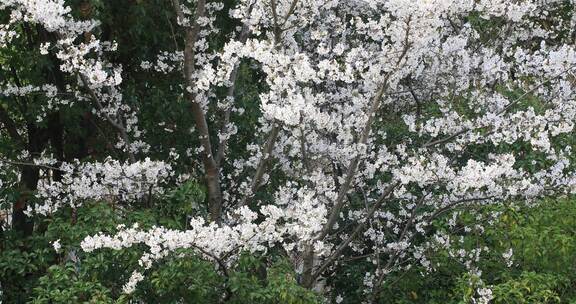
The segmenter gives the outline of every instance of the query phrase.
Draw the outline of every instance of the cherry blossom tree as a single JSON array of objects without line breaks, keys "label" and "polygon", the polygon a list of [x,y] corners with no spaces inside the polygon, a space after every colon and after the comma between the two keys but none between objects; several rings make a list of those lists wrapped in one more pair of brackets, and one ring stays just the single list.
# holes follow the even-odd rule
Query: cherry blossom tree
[{"label": "cherry blossom tree", "polygon": [[[44,97],[35,117],[29,118],[0,106],[2,133],[25,149],[1,159],[4,185],[23,183],[35,193],[37,204],[22,202],[14,205],[12,216],[13,225],[26,222],[24,213],[47,215],[64,206],[80,208],[86,200],[113,200],[126,208],[162,194],[166,187],[194,178],[206,186],[208,216],[191,214],[189,229],[120,227],[117,234],[86,236],[80,247],[86,252],[107,248],[119,250],[143,243],[148,249],[123,290],[132,293],[154,263],[183,248],[193,249],[224,272],[245,251],[264,255],[277,250],[290,259],[302,286],[331,293],[327,279],[351,258],[371,260],[373,267],[365,276],[366,302],[376,302],[389,274],[402,271],[416,264],[433,269],[427,253],[443,247],[476,274],[475,263],[486,249],[481,247],[469,252],[459,249],[459,242],[433,224],[441,221],[454,230],[460,214],[475,214],[478,224],[461,229],[480,232],[490,219],[474,210],[479,207],[520,201],[531,204],[541,197],[576,193],[574,154],[566,140],[573,137],[576,118],[576,16],[573,1],[499,0],[237,0],[233,4],[200,0],[168,0],[176,44],[151,58],[141,58],[140,72],[174,79],[172,90],[188,108],[194,129],[178,140],[188,144],[186,153],[172,151],[152,161],[154,143],[139,118],[147,103],[128,104],[122,82],[133,77],[111,59],[119,44],[97,37],[98,20],[74,17],[64,0],[3,0],[0,9],[10,15],[0,27],[0,48],[8,49],[23,36],[19,26],[36,27],[48,38],[35,48],[39,55],[57,62],[60,80],[26,84],[8,80],[0,88],[2,98]],[[96,161],[82,155],[67,160],[58,155],[58,136],[44,130],[58,130],[56,115],[79,103],[90,108],[90,113],[108,125],[114,146]],[[252,81],[260,84],[254,104],[240,103],[242,69],[254,71]],[[491,290],[479,288],[477,303],[489,302]],[[191,159],[193,165],[175,174],[178,160]],[[222,17],[238,24],[229,29],[219,27]],[[37,129],[31,121],[56,125],[45,129]],[[251,138],[239,140],[242,129],[250,130]],[[214,43],[214,37],[224,37],[224,43]],[[251,121],[246,113],[257,115]]]}]

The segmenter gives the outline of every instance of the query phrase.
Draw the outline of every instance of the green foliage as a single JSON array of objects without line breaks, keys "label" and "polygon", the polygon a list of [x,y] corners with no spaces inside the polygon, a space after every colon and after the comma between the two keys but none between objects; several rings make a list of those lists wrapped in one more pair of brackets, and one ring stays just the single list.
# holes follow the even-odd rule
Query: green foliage
[{"label": "green foliage", "polygon": [[540,274],[532,272],[522,272],[518,278],[511,279],[495,286],[492,289],[494,293],[494,304],[515,303],[561,303],[561,299],[556,290],[565,287],[568,281],[557,275],[547,274]]},{"label": "green foliage", "polygon": [[173,303],[182,300],[186,303],[213,303],[217,302],[222,293],[222,285],[224,280],[215,270],[211,262],[204,261],[192,255],[185,255],[185,258],[171,258],[152,271],[146,281],[144,288],[149,287],[143,292],[141,288],[136,296],[141,297],[152,303]]},{"label": "green foliage", "polygon": [[[85,254],[78,246],[84,237],[100,232],[113,234],[119,224],[131,225],[136,222],[144,229],[157,224],[176,229],[186,229],[186,214],[205,214],[204,191],[196,182],[188,181],[169,191],[161,197],[153,197],[141,206],[129,209],[106,202],[89,202],[76,211],[64,208],[47,218],[37,218],[42,224],[32,237],[24,238],[9,231],[5,236],[3,248],[0,252],[0,278],[11,278],[2,282],[2,303],[128,303],[132,301],[142,301],[146,303],[216,303],[225,297],[229,303],[245,304],[252,303],[272,304],[277,303],[295,304],[320,303],[319,297],[313,292],[300,286],[290,265],[284,258],[279,257],[272,264],[251,254],[243,254],[234,267],[224,268],[213,261],[203,259],[191,250],[180,250],[160,261],[145,273],[145,280],[139,283],[136,292],[128,296],[122,294],[122,289],[134,269],[139,269],[138,260],[146,247],[136,246],[123,250],[99,250]],[[57,239],[63,247],[57,252],[53,249],[52,244]]]},{"label": "green foliage", "polygon": [[258,259],[249,255],[243,255],[240,261],[234,272],[230,277],[230,290],[232,293],[229,303],[259,303],[266,304],[270,303],[305,304],[320,303],[319,297],[313,292],[302,287],[297,283],[295,274],[290,265],[286,260],[280,259],[268,267]]},{"label": "green foliage", "polygon": [[80,277],[76,268],[72,264],[67,264],[63,266],[51,266],[46,274],[40,278],[38,286],[34,288],[35,298],[29,302],[37,304],[52,303],[112,303],[113,301],[110,297],[108,289],[99,283],[91,280]]},{"label": "green foliage", "polygon": [[[468,273],[463,265],[453,259],[445,252],[437,252],[431,258],[436,269],[433,273],[424,275],[424,269],[415,267],[403,273],[392,275],[383,287],[382,303],[463,303],[469,303],[476,294],[478,286],[491,288],[494,297],[491,303],[501,304],[522,303],[575,303],[576,293],[572,288],[576,283],[576,232],[576,215],[575,200],[571,199],[545,200],[535,207],[518,206],[512,205],[503,210],[495,225],[489,225],[482,235],[464,235],[463,248],[469,249],[479,246],[488,246],[491,252],[482,256],[477,266],[482,270],[482,281]],[[509,268],[501,255],[509,249],[513,249],[513,265]],[[362,298],[352,290],[344,290],[351,296],[349,303],[354,303]],[[461,220],[461,224],[473,221],[474,215],[466,215]],[[348,277],[335,279],[359,282],[360,278]],[[479,211],[482,215],[496,210],[489,208]]]},{"label": "green foliage", "polygon": [[501,234],[508,234],[517,257],[526,270],[540,272],[544,271],[573,277],[576,269],[576,244],[575,240],[576,234],[576,211],[574,207],[575,200],[549,200],[541,207],[533,210],[524,216],[521,209],[511,210],[500,228],[504,230]]},{"label": "green foliage", "polygon": [[[84,237],[100,232],[113,234],[119,224],[138,224],[145,229],[155,225],[176,229],[187,229],[189,215],[207,217],[205,189],[191,179],[160,197],[153,197],[131,207],[108,202],[88,202],[78,210],[63,208],[50,217],[36,217],[34,234],[25,238],[9,230],[0,232],[0,303],[216,303],[225,299],[228,304],[323,303],[316,293],[300,286],[296,275],[286,257],[277,256],[271,261],[246,252],[235,265],[226,269],[214,261],[205,260],[190,250],[182,250],[160,261],[146,272],[135,293],[129,296],[121,294],[123,285],[138,266],[138,259],[145,248],[139,245],[122,251],[103,250],[85,254],[78,247]],[[493,250],[481,258],[482,282],[468,274],[465,268],[445,252],[434,253],[431,257],[436,271],[430,275],[418,266],[404,272],[390,275],[382,286],[381,303],[469,303],[478,286],[491,287],[495,303],[576,303],[576,210],[573,199],[543,201],[541,207],[533,208],[511,206],[503,210],[498,222],[482,234],[465,235],[463,245],[467,249],[482,245]],[[182,99],[181,75],[179,71],[161,75],[152,71],[142,72],[140,60],[155,61],[155,56],[162,51],[172,52],[182,48],[183,39],[177,30],[173,11],[164,0],[107,1],[103,0],[67,0],[75,16],[86,17],[80,8],[87,3],[90,17],[103,23],[92,33],[106,40],[118,41],[119,49],[108,59],[122,65],[125,77],[121,86],[125,103],[138,109],[139,124],[146,132],[142,140],[152,144],[150,157],[164,160],[172,147],[181,155],[187,155],[186,149],[197,144],[197,137],[190,130],[193,125],[189,107]],[[70,77],[61,83],[77,83],[74,77],[58,73],[56,58],[39,55],[38,44],[53,39],[41,31],[23,27],[16,28],[23,39],[17,39],[8,47],[0,49],[0,83],[20,81],[22,85],[45,83],[46,78],[58,85],[57,77]],[[59,112],[56,118],[65,130],[66,143],[63,154],[67,160],[78,158],[98,159],[100,155],[115,155],[106,138],[93,135],[108,126],[90,117],[87,102],[78,102],[74,96],[64,96],[72,102],[71,108]],[[238,133],[230,140],[228,154],[234,159],[247,157],[246,145],[252,142],[260,113],[258,95],[266,91],[265,82],[253,61],[241,61],[235,96],[236,102],[245,113],[231,113],[237,121]],[[328,281],[335,289],[328,300],[333,301],[337,295],[342,295],[345,303],[359,303],[365,300],[363,280],[369,264],[363,259],[340,268]],[[463,162],[473,156],[479,160],[490,153],[513,152],[517,157],[517,164],[532,173],[551,161],[542,153],[532,152],[526,143],[500,146],[498,151],[487,145],[470,148],[468,153],[455,160]],[[51,120],[36,124],[36,117],[46,100],[40,94],[24,97],[0,98],[0,105],[19,125],[41,129]],[[386,143],[390,146],[407,141],[408,132],[398,109],[386,109],[382,121],[375,126],[375,131],[387,133]],[[2,209],[33,192],[20,185],[15,187],[21,172],[9,172],[0,177],[5,187],[0,187]],[[467,20],[480,34],[480,40],[487,42],[500,35],[504,20],[493,18],[489,21],[474,13]],[[225,7],[218,18],[219,34],[209,37],[211,47],[216,51],[236,24],[227,17],[228,10],[236,1],[224,0]],[[520,89],[497,87],[497,91],[512,99],[522,97],[515,107],[532,107],[538,114],[546,110],[546,105]],[[22,149],[18,142],[0,136],[0,151],[6,158],[15,159]],[[463,97],[454,99],[452,108],[465,118],[480,114],[470,108],[470,102]],[[175,174],[189,173],[195,159],[183,157],[174,161]],[[569,134],[553,138],[553,146],[576,147],[576,138]],[[566,1],[565,6],[553,13],[570,20],[575,5]],[[514,265],[508,268],[501,254],[510,248],[514,249]],[[417,110],[432,116],[441,114],[438,104],[433,104]],[[266,187],[274,188],[284,180],[276,169]],[[209,123],[217,125],[220,118],[209,108]],[[256,199],[266,201],[271,194],[263,187]],[[468,214],[459,220],[464,224],[474,220],[475,214]],[[58,239],[63,246],[59,252],[54,251],[51,244]],[[233,169],[231,162],[224,165],[223,176]],[[351,195],[352,204],[365,204],[360,198]],[[225,87],[216,91],[217,98],[225,96]],[[5,21],[10,16],[0,14],[0,20]],[[414,141],[428,141],[430,138],[415,138]],[[480,210],[483,215],[496,210]],[[437,230],[446,230],[445,226],[438,224]],[[521,80],[535,83],[534,78]],[[536,46],[541,41],[528,41]],[[568,33],[559,33],[558,40]]]}]

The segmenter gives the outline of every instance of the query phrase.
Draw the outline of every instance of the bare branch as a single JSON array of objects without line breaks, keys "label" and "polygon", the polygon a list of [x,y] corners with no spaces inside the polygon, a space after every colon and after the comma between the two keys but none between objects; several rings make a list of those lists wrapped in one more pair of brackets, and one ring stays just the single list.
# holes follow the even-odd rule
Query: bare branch
[{"label": "bare branch", "polygon": [[80,77],[89,94],[91,98],[107,121],[118,130],[126,147],[126,151],[128,155],[131,162],[135,162],[136,160],[134,154],[130,151],[131,141],[129,136],[127,130],[121,120],[122,119],[114,119],[107,114],[99,98],[94,90],[90,87],[89,82],[86,76],[80,73]]},{"label": "bare branch", "polygon": [[[235,66],[230,75],[229,80],[232,85],[228,88],[227,95],[227,100],[233,100],[235,95],[236,85],[238,78],[238,72],[240,65],[239,61]],[[228,140],[228,136],[224,136],[220,141],[218,146],[218,150],[216,156],[216,162],[219,167],[224,156]],[[221,134],[225,134],[229,133],[228,126],[230,122],[231,116],[232,105],[229,105],[225,111],[224,116],[224,120],[221,131]],[[250,33],[248,24],[244,24],[242,28],[241,32],[239,36],[239,42],[245,44]],[[252,4],[249,9],[249,14],[252,9]]]},{"label": "bare branch", "polygon": [[24,142],[23,138],[19,134],[17,129],[16,124],[10,117],[7,111],[1,106],[0,107],[0,120],[6,129],[10,137],[15,141],[21,144],[25,143]]},{"label": "bare branch", "polygon": [[384,191],[380,197],[372,206],[368,211],[365,218],[364,222],[358,224],[358,225],[347,239],[342,242],[314,273],[312,276],[312,282],[318,277],[330,266],[337,260],[341,253],[364,229],[368,220],[372,218],[374,214],[382,205],[390,195],[392,192],[400,183],[396,182],[389,185]]},{"label": "bare branch", "polygon": [[[318,238],[320,240],[327,236],[339,217],[340,210],[343,206],[345,202],[344,198],[345,198],[354,177],[357,171],[358,166],[360,162],[360,155],[356,155],[351,161],[347,170],[345,179],[339,190],[335,204],[329,216],[328,220]],[[367,113],[368,119],[364,127],[359,144],[364,145],[368,142],[369,137],[376,114],[376,113],[380,106],[381,100],[388,87],[388,81],[392,73],[391,71],[386,76],[372,100],[371,107]],[[403,51],[400,55],[396,63],[396,67],[397,69],[400,63],[407,53],[410,46],[409,39],[411,15],[407,20],[407,24]]]},{"label": "bare branch", "polygon": [[[575,68],[576,66],[573,66],[544,81],[539,84],[533,88],[527,91],[520,96],[514,100],[500,111],[495,114],[497,115],[501,115],[507,112],[515,105],[529,95],[548,83]],[[426,143],[423,147],[426,148],[441,144],[448,142],[457,137],[472,130],[472,129],[468,128],[464,128],[464,129],[448,136],[437,140]]]},{"label": "bare branch", "polygon": [[5,159],[0,159],[0,163],[2,163],[19,166],[23,166],[34,167],[44,169],[59,171],[62,171],[62,169],[55,167],[43,164],[39,164],[27,162],[17,161]]},{"label": "bare branch", "polygon": [[268,162],[271,158],[272,149],[274,148],[275,142],[279,132],[280,128],[277,123],[274,123],[263,148],[262,155],[254,176],[253,177],[251,183],[249,192],[245,195],[239,206],[243,206],[249,203],[253,197],[260,186],[261,180],[265,172],[266,167]]},{"label": "bare branch", "polygon": [[[213,152],[208,123],[202,106],[196,100],[196,96],[191,90],[196,84],[193,75],[195,71],[195,52],[194,48],[197,41],[200,30],[200,24],[196,21],[205,15],[206,11],[206,0],[199,0],[196,4],[196,9],[193,23],[185,28],[184,70],[184,76],[186,83],[185,96],[191,105],[192,115],[194,119],[196,128],[199,133],[199,138],[203,149],[202,155],[205,172],[205,177],[208,189],[209,208],[211,220],[217,222],[220,220],[222,207],[222,197],[220,181],[220,168],[214,157]],[[177,15],[179,19],[184,20],[185,17],[183,13],[178,0],[172,0]]]}]

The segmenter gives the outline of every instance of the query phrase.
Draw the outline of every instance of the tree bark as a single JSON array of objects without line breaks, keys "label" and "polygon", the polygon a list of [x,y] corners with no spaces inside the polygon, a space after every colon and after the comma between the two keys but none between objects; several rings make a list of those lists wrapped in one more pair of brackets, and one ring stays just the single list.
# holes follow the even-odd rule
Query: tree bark
[{"label": "tree bark", "polygon": [[[196,9],[194,19],[192,24],[188,26],[184,26],[185,32],[184,67],[184,76],[186,85],[185,94],[186,99],[190,102],[192,114],[202,147],[202,158],[205,171],[205,180],[208,190],[208,207],[210,215],[210,219],[215,222],[219,222],[221,217],[222,207],[222,195],[220,181],[220,168],[216,161],[213,150],[207,120],[202,105],[196,101],[196,96],[192,91],[196,84],[193,75],[195,72],[195,55],[194,46],[198,38],[200,30],[200,26],[196,21],[205,15],[205,0],[199,0],[196,4]],[[184,20],[185,17],[178,0],[172,0],[177,15],[180,20]]]},{"label": "tree bark", "polygon": [[[39,177],[39,168],[31,166],[23,166],[21,170],[21,184],[22,192],[21,197],[17,200],[13,206],[12,215],[12,226],[14,230],[21,232],[25,236],[31,235],[34,228],[34,224],[32,220],[24,214],[30,193],[36,190],[37,188]],[[28,151],[33,158],[39,156],[44,149],[48,141],[47,133],[45,129],[39,129],[33,124],[27,124],[28,142]]]}]

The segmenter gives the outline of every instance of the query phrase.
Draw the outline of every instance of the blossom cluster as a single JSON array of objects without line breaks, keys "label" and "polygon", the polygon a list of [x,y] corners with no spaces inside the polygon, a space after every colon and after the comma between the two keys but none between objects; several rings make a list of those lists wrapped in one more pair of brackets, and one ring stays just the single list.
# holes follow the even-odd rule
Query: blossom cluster
[{"label": "blossom cluster", "polygon": [[[340,256],[342,243],[358,255],[379,254],[390,257],[388,269],[375,269],[366,281],[373,285],[389,272],[403,268],[401,261],[411,258],[427,268],[433,268],[424,253],[430,248],[454,245],[443,235],[435,235],[439,241],[416,244],[413,240],[429,234],[432,221],[458,210],[516,199],[532,200],[551,193],[574,193],[574,174],[568,160],[571,152],[557,148],[554,139],[573,132],[576,115],[573,74],[576,63],[574,46],[565,41],[545,42],[553,39],[559,28],[545,29],[539,21],[553,15],[557,2],[544,4],[534,1],[515,2],[492,0],[411,1],[405,0],[373,1],[311,1],[278,2],[274,7],[265,1],[241,1],[229,14],[241,21],[252,35],[244,41],[232,38],[218,54],[204,53],[204,35],[196,45],[196,69],[192,77],[197,86],[187,88],[208,113],[211,103],[220,103],[213,90],[220,87],[234,88],[230,80],[237,65],[244,61],[255,63],[258,70],[265,74],[266,90],[259,94],[261,116],[257,138],[264,138],[278,128],[278,137],[269,151],[256,142],[245,147],[250,153],[247,159],[233,159],[234,170],[224,177],[225,203],[232,209],[246,201],[260,185],[268,183],[270,174],[253,177],[248,172],[257,171],[263,159],[274,157],[274,167],[288,177],[273,190],[272,202],[256,201],[255,206],[264,222],[273,221],[274,238],[293,258],[296,268],[302,268],[301,260],[312,252],[313,263],[318,269]],[[522,156],[500,149],[509,145],[527,143],[533,153],[541,153],[547,158],[534,172],[522,167]],[[474,13],[486,20],[504,20],[501,33],[486,43],[485,33],[467,17]],[[453,256],[465,260],[471,270],[486,248],[468,252],[453,251]],[[407,138],[394,138],[387,120],[396,118],[411,135]],[[159,228],[151,234],[132,232],[146,242],[176,234]],[[201,249],[218,255],[230,249],[229,241],[220,240]],[[220,229],[230,231],[241,228],[236,215],[230,217]],[[488,145],[494,151],[477,157],[472,154],[475,148]],[[544,106],[539,110],[521,104],[526,99],[535,99]],[[359,233],[349,230],[339,233],[343,223],[365,229]],[[232,95],[221,108],[237,108]],[[120,239],[110,238],[121,243],[134,237],[122,231]],[[371,210],[373,206],[379,207],[383,200],[396,207]],[[101,247],[117,248],[125,246],[98,241]],[[573,18],[561,24],[566,31],[576,22]],[[218,134],[220,139],[232,140],[233,132]],[[190,239],[201,230],[181,231]],[[490,299],[489,290],[478,290],[481,298]],[[208,20],[197,20],[200,26],[210,28]],[[469,232],[483,229],[482,225],[465,228]],[[180,21],[185,27],[193,24],[189,19]],[[231,121],[228,130],[238,130]],[[360,204],[349,203],[359,196]]]},{"label": "blossom cluster", "polygon": [[[136,227],[120,227],[117,234],[87,236],[81,247],[88,252],[106,248],[119,250],[143,243],[148,249],[123,290],[132,293],[154,262],[180,249],[190,249],[209,260],[232,264],[241,250],[266,254],[271,247],[282,249],[312,287],[330,269],[336,270],[345,255],[365,257],[375,266],[364,277],[367,292],[373,293],[389,274],[418,264],[431,271],[435,267],[426,252],[442,248],[472,271],[488,248],[461,249],[462,239],[452,239],[446,231],[435,231],[432,224],[439,219],[447,221],[449,230],[456,231],[461,213],[474,214],[478,223],[464,227],[459,233],[482,233],[485,224],[475,208],[516,200],[530,202],[547,195],[576,194],[573,150],[563,145],[565,136],[573,136],[576,114],[576,15],[559,13],[564,1],[448,0],[296,0],[290,1],[238,0],[228,13],[242,25],[231,31],[220,49],[214,50],[208,42],[222,31],[215,25],[225,4],[213,1],[204,6],[186,1],[174,1],[178,24],[185,33],[186,48],[160,52],[153,61],[141,61],[141,70],[167,73],[184,71],[180,94],[194,106],[195,128],[191,131],[203,145],[187,147],[188,157],[202,159],[193,170],[209,185],[208,203],[223,210],[212,223],[194,214],[189,229],[180,231],[157,227],[144,231]],[[61,71],[83,76],[76,93],[96,104],[94,111],[121,131],[117,146],[132,154],[148,152],[150,146],[140,138],[146,130],[139,129],[136,111],[122,101],[122,68],[105,60],[106,54],[116,49],[115,43],[101,41],[93,35],[79,43],[76,36],[97,26],[95,21],[75,22],[61,0],[7,0],[0,8],[13,11],[9,24],[0,26],[0,47],[18,36],[10,27],[17,22],[33,22],[61,35],[55,45],[41,44],[40,53],[53,52],[62,63]],[[63,205],[79,207],[84,200],[137,201],[163,191],[159,186],[170,177],[172,168],[163,162],[107,160],[101,163],[62,164],[62,181],[41,181],[37,196],[44,201],[34,211],[45,214]],[[263,76],[254,111],[237,101],[236,82],[241,64]],[[240,115],[247,111],[259,112],[250,129],[254,137],[233,160],[225,158],[225,147],[235,142],[246,120]],[[477,303],[488,303],[492,297],[491,290],[479,285]],[[513,251],[502,256],[509,262]],[[18,87],[13,94],[28,90]]]},{"label": "blossom cluster", "polygon": [[[163,193],[164,189],[162,186],[173,174],[172,168],[167,164],[161,161],[154,161],[147,159],[133,163],[125,163],[112,159],[108,159],[103,162],[85,163],[62,163],[57,169],[63,173],[61,180],[46,181],[39,184],[38,190],[36,195],[40,202],[34,206],[29,206],[28,212],[32,212],[45,215],[53,212],[62,206],[77,208],[87,201],[100,200],[109,201],[113,203],[130,202],[136,202],[145,198]],[[46,161],[36,161],[40,164],[46,164]],[[55,164],[54,160],[49,164]]]},{"label": "blossom cluster", "polygon": [[[10,10],[10,19],[7,24],[0,24],[0,46],[9,44],[9,40],[18,35],[15,27],[20,23],[30,23],[42,26],[46,31],[56,34],[57,40],[53,43],[48,41],[40,44],[39,53],[44,56],[53,53],[60,62],[60,71],[76,76],[80,76],[74,88],[68,87],[69,91],[74,91],[72,95],[78,99],[87,101],[93,104],[93,111],[108,121],[123,134],[118,146],[132,153],[148,149],[148,145],[137,139],[141,137],[142,130],[138,129],[136,114],[131,107],[124,103],[121,92],[117,88],[122,82],[122,67],[108,62],[105,58],[105,53],[116,51],[117,43],[97,39],[91,32],[100,24],[96,20],[77,20],[72,16],[70,7],[62,0],[33,1],[25,0],[7,0],[0,3],[0,10]],[[42,120],[49,114],[59,109],[59,104],[69,105],[69,100],[54,99],[49,96],[48,103],[41,106],[42,111],[37,117],[38,122]],[[136,139],[128,139],[128,133]],[[84,40],[78,41],[81,34]],[[26,88],[19,88],[21,93]]]}]

